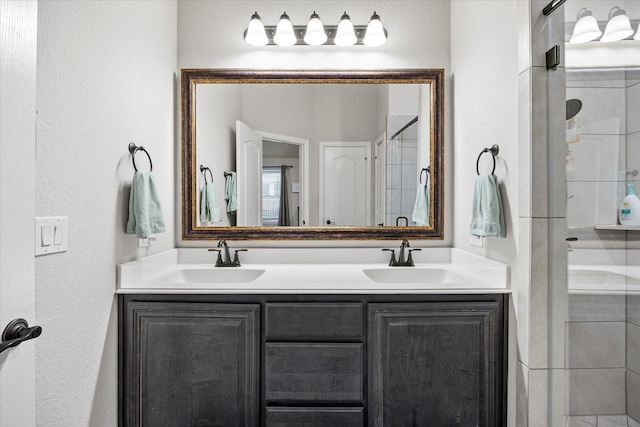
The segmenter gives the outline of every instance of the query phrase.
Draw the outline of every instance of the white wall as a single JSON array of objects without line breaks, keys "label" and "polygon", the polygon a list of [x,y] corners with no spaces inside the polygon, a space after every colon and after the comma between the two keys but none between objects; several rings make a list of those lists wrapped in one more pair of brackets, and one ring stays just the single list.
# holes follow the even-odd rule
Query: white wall
[{"label": "white wall", "polygon": [[[451,57],[452,83],[449,90],[453,92],[454,127],[453,132],[453,150],[447,152],[447,156],[454,159],[455,183],[447,188],[454,194],[454,211],[445,218],[454,223],[454,247],[488,257],[510,265],[511,289],[517,289],[519,239],[518,214],[518,36],[517,1],[483,1],[453,1],[451,12]],[[470,247],[469,240],[473,190],[476,177],[476,161],[480,151],[497,143],[500,149],[495,172],[499,180],[505,214],[507,234],[505,239],[492,238],[484,239],[484,248]],[[514,292],[510,306],[508,425],[515,425],[515,405],[516,317],[514,310],[518,295]],[[491,155],[485,152],[481,160],[481,173],[492,166]]]},{"label": "white wall", "polygon": [[[174,1],[56,1],[39,3],[38,23],[36,193],[36,215],[66,215],[69,219],[69,250],[65,253],[36,258],[36,315],[44,331],[36,343],[37,425],[42,426],[117,426],[117,309],[114,296],[117,264],[175,246],[174,183],[176,84],[176,35],[177,7]],[[130,141],[146,147],[151,155],[168,232],[159,235],[151,250],[137,249],[135,236],[124,234],[129,188],[133,171],[127,146]],[[146,167],[143,153],[136,164]]]},{"label": "white wall", "polygon": [[[450,66],[450,38],[449,21],[450,1],[352,1],[346,2],[324,1],[311,5],[307,2],[273,1],[196,1],[178,2],[178,67],[183,68],[311,69],[383,69],[406,68],[444,68],[448,77]],[[282,48],[273,46],[258,48],[247,45],[242,36],[252,14],[257,10],[266,25],[275,25],[282,11],[286,11],[294,24],[305,24],[314,8],[326,24],[337,22],[346,8],[354,24],[366,24],[375,9],[389,33],[388,43],[376,49],[362,46],[343,48],[332,46],[309,47],[297,46]],[[449,78],[445,82],[445,121],[446,157],[445,166],[447,189],[453,181],[450,151],[450,124]],[[306,246],[333,245],[379,245],[379,242],[307,242]],[[450,217],[445,222],[445,240],[440,242],[429,242],[430,245],[450,245],[452,241],[452,222]],[[452,212],[452,192],[445,189],[446,195],[445,212]],[[269,243],[269,245],[291,245],[293,242]],[[190,241],[178,244],[192,246],[198,244]],[[301,242],[294,242],[295,245],[306,245]]]}]

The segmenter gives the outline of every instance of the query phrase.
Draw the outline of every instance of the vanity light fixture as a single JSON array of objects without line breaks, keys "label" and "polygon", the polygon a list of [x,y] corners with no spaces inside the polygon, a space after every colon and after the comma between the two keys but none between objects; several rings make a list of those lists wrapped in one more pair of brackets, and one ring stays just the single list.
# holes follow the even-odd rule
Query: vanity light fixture
[{"label": "vanity light fixture", "polygon": [[281,16],[277,26],[264,26],[257,12],[252,15],[248,28],[244,31],[244,38],[247,43],[252,46],[279,45],[284,47],[298,45],[318,46],[323,45],[351,46],[356,45],[379,46],[387,42],[387,33],[382,24],[379,16],[375,11],[367,25],[354,25],[346,11],[342,15],[338,25],[323,25],[318,14],[314,11],[307,25],[303,26],[293,24],[285,11]]},{"label": "vanity light fixture", "polygon": [[586,8],[582,8],[578,14],[578,20],[575,25],[573,33],[570,40],[570,43],[575,44],[579,44],[594,40],[599,37],[602,33],[598,25],[598,23],[591,11],[587,10]]},{"label": "vanity light fixture", "polygon": [[610,42],[622,40],[630,36],[634,33],[629,19],[624,10],[617,7],[612,8],[609,14],[609,20],[605,29],[605,31],[601,39],[602,42]]},{"label": "vanity light fixture", "polygon": [[263,46],[267,44],[269,40],[265,32],[265,28],[262,22],[260,17],[256,11],[252,16],[247,29],[244,34],[245,41],[250,45],[255,46]]}]

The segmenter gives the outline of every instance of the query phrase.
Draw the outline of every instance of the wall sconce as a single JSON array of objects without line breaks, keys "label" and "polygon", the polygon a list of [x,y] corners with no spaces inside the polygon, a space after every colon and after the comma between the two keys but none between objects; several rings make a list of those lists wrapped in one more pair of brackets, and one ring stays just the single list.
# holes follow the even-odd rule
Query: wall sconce
[{"label": "wall sconce", "polygon": [[356,45],[380,46],[386,43],[388,33],[384,28],[378,15],[375,11],[367,25],[354,25],[345,10],[337,26],[324,26],[319,16],[314,10],[307,25],[301,26],[293,25],[285,11],[281,16],[277,26],[264,26],[257,11],[252,16],[247,29],[244,33],[244,39],[248,44],[253,46],[276,45],[281,46],[308,45],[312,46],[329,45],[347,46]]},{"label": "wall sconce", "polygon": [[[610,42],[622,40],[629,38],[634,32],[631,22],[624,10],[616,6],[609,13],[609,18],[604,33],[601,30],[598,22],[590,11],[585,8],[580,9],[578,13],[578,18],[571,36],[569,42],[573,44],[579,44],[588,42],[596,39],[601,36],[600,42]],[[633,39],[640,40],[640,29],[639,27]]]}]

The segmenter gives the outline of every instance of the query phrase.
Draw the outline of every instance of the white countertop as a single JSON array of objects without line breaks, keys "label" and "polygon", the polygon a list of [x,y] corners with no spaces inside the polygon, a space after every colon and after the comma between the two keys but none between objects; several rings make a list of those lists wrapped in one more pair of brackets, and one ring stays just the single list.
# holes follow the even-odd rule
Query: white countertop
[{"label": "white countertop", "polygon": [[[416,267],[388,267],[389,254],[378,249],[284,249],[262,248],[240,253],[242,267],[214,267],[215,255],[205,249],[179,248],[127,263],[118,266],[117,294],[144,293],[173,294],[278,294],[312,294],[391,293],[422,294],[464,294],[509,293],[508,266],[476,255],[450,248],[423,248],[421,252],[414,252]],[[260,276],[244,283],[226,282],[224,277],[244,274]],[[374,270],[370,274],[378,274],[376,281],[365,274],[367,270]],[[187,277],[212,277],[214,280],[196,279],[183,279]],[[424,273],[425,281],[420,278]]]}]

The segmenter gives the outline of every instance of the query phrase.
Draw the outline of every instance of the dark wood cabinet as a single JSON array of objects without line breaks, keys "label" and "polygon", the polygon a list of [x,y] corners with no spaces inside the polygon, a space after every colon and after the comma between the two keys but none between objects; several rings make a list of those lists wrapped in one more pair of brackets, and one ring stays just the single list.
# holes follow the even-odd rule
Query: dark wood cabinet
[{"label": "dark wood cabinet", "polygon": [[505,311],[506,295],[485,295],[194,295],[128,294],[119,296],[119,422],[121,427],[192,426],[344,427],[385,426],[474,426],[497,427],[506,425]]},{"label": "dark wood cabinet", "polygon": [[473,302],[410,303],[394,304],[370,304],[368,313],[369,325],[369,426],[502,426],[501,393],[502,364],[501,308],[497,302]]},{"label": "dark wood cabinet", "polygon": [[259,421],[259,320],[260,306],[256,304],[217,304],[158,302],[131,302],[126,307],[125,344],[123,373],[124,389],[124,426],[221,426],[256,426]]}]

